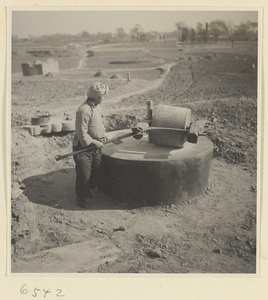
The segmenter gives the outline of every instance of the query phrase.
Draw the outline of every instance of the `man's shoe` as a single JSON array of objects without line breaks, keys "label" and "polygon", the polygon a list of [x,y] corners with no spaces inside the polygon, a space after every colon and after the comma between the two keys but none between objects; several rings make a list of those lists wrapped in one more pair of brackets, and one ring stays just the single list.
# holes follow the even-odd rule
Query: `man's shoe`
[{"label": "man's shoe", "polygon": [[77,198],[76,203],[77,206],[84,209],[88,208],[87,201],[87,199],[80,200],[82,199]]},{"label": "man's shoe", "polygon": [[93,198],[92,192],[89,190],[87,194],[88,199],[89,199]]}]

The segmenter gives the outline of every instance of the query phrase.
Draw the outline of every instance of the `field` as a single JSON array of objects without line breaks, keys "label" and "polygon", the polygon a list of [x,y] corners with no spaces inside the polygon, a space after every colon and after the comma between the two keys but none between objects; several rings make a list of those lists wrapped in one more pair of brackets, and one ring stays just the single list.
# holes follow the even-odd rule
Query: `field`
[{"label": "field", "polygon": [[[229,44],[222,43],[205,45],[183,46],[170,41],[152,43],[137,43],[106,45],[93,48],[94,55],[87,57],[88,48],[83,46],[60,54],[51,46],[45,46],[52,52],[49,57],[59,60],[60,72],[49,76],[37,76],[23,77],[20,68],[21,62],[48,58],[33,56],[26,52],[38,48],[19,45],[13,47],[11,101],[11,161],[12,197],[11,201],[12,221],[11,239],[12,259],[12,272],[135,273],[256,273],[257,240],[256,239],[257,169],[257,72],[253,65],[257,66],[257,48],[255,43],[237,43],[233,50]],[[21,126],[30,123],[31,118],[37,111],[49,112],[56,118],[74,118],[77,107],[84,101],[87,88],[93,81],[101,81],[111,88],[102,106],[104,122],[108,131],[130,128],[146,116],[146,100],[152,100],[154,106],[165,104],[191,108],[193,121],[204,117],[207,121],[206,135],[215,144],[208,189],[205,193],[180,205],[145,207],[128,207],[95,190],[92,209],[84,210],[76,208],[74,186],[75,179],[74,162],[71,158],[56,162],[54,156],[71,152],[73,133],[31,137]],[[132,77],[127,82],[127,73]]]}]

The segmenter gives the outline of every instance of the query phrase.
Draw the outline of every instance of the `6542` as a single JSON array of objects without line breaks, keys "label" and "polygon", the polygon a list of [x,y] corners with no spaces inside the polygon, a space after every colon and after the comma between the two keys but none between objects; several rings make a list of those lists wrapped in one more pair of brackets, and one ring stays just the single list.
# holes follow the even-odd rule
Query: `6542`
[{"label": "6542", "polygon": [[65,296],[62,290],[63,289],[56,289],[42,288],[36,287],[32,289],[31,290],[26,287],[27,284],[25,284],[21,287],[20,291],[20,295],[21,294],[25,295],[29,293],[32,297],[36,298],[37,297],[42,297],[44,298],[48,296],[48,295],[52,295],[52,294],[57,297],[63,297]]}]

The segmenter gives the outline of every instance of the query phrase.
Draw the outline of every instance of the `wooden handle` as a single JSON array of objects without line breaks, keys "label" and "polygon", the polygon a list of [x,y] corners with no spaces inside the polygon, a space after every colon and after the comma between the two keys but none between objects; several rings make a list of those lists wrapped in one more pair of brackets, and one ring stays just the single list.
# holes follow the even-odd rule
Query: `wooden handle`
[{"label": "wooden handle", "polygon": [[175,131],[186,132],[189,130],[185,129],[170,128],[162,127],[149,127],[145,129],[143,129],[143,132],[146,132],[159,130],[168,131],[166,130]]},{"label": "wooden handle", "polygon": [[87,152],[87,151],[90,152],[95,150],[98,149],[96,146],[90,146],[92,147],[88,147],[83,149],[68,153],[69,154],[61,155],[57,155],[56,157],[56,161],[58,161],[68,157],[76,155],[80,153]]},{"label": "wooden handle", "polygon": [[[56,157],[56,161],[62,160],[62,159],[79,154],[85,152],[89,152],[99,149],[95,146],[90,145],[90,146],[87,147],[80,150],[75,151],[64,155],[57,155]],[[134,135],[134,133],[132,132],[107,140],[103,142],[104,145],[110,143],[126,138]]]}]

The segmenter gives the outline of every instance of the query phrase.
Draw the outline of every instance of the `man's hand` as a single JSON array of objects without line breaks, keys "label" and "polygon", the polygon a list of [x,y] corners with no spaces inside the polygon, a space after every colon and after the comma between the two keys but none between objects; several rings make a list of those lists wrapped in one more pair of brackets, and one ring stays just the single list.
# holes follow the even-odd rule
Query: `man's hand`
[{"label": "man's hand", "polygon": [[103,143],[97,140],[93,139],[91,143],[95,145],[98,149],[99,148],[103,147]]}]

